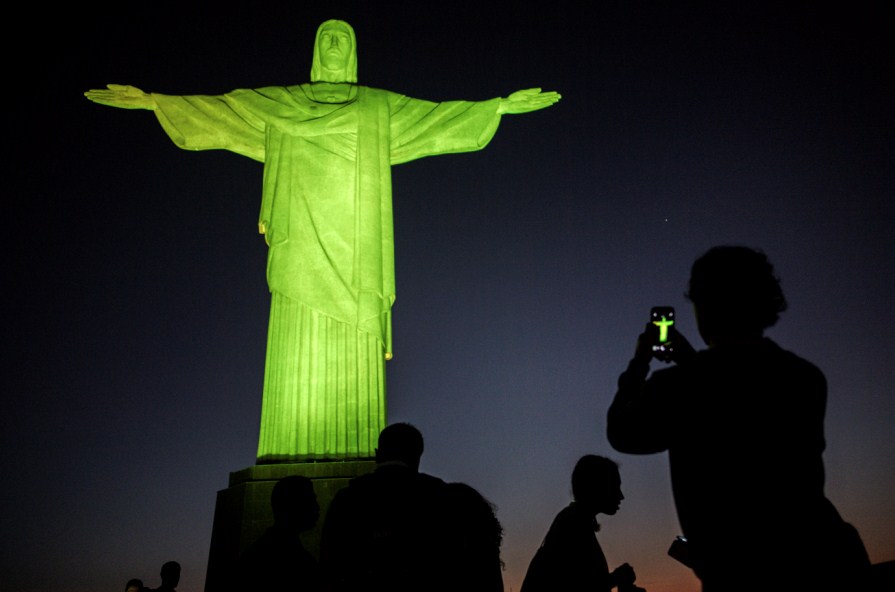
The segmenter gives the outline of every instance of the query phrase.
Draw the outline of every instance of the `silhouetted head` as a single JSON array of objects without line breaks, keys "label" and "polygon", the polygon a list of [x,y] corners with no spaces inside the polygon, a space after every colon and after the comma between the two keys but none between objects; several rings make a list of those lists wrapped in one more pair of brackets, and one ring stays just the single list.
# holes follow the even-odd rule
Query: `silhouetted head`
[{"label": "silhouetted head", "polygon": [[780,283],[769,260],[763,252],[743,246],[717,246],[708,251],[693,263],[686,297],[693,303],[700,334],[709,346],[725,340],[760,337],[764,330],[777,323],[780,313],[788,308]]},{"label": "silhouetted head", "polygon": [[141,579],[133,578],[135,579],[131,579],[126,583],[125,592],[143,592],[144,588],[144,585]]},{"label": "silhouetted head", "polygon": [[299,531],[309,530],[315,526],[318,520],[320,510],[318,500],[310,478],[303,476],[294,475],[282,478],[275,484],[271,494],[271,504],[275,524]]},{"label": "silhouetted head", "polygon": [[380,433],[376,450],[376,461],[380,463],[397,461],[405,464],[414,470],[418,470],[424,447],[423,437],[420,431],[414,426],[408,423],[395,423],[384,428]]},{"label": "silhouetted head", "polygon": [[161,569],[160,574],[163,586],[174,588],[178,585],[181,573],[181,567],[179,563],[175,561],[169,561],[164,563]]},{"label": "silhouetted head", "polygon": [[606,457],[595,455],[585,455],[578,460],[572,472],[571,480],[573,497],[576,502],[595,514],[600,513],[612,515],[618,511],[621,500],[625,498],[621,491],[621,481],[617,463]]},{"label": "silhouetted head", "polygon": [[497,517],[497,507],[472,486],[462,482],[452,482],[445,485],[443,495],[448,507],[444,509],[450,521],[450,525],[461,530],[462,535],[493,550],[498,558],[503,536],[503,528]]},{"label": "silhouetted head", "polygon": [[344,82],[357,83],[357,66],[356,39],[354,30],[347,22],[334,19],[323,22],[318,28],[315,41],[310,81],[315,82],[320,81],[338,83]]}]

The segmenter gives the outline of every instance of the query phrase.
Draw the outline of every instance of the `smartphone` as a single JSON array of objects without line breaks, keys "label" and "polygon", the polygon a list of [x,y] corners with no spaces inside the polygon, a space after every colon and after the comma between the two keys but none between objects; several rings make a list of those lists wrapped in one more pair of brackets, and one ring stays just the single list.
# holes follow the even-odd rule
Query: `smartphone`
[{"label": "smartphone", "polygon": [[658,337],[656,341],[652,346],[652,350],[655,355],[660,358],[673,352],[673,345],[671,339],[671,330],[675,321],[675,312],[673,307],[667,306],[658,306],[652,308],[650,314],[650,322],[658,327]]},{"label": "smartphone", "polygon": [[690,567],[689,555],[689,551],[686,537],[680,535],[675,537],[667,553],[671,557]]}]

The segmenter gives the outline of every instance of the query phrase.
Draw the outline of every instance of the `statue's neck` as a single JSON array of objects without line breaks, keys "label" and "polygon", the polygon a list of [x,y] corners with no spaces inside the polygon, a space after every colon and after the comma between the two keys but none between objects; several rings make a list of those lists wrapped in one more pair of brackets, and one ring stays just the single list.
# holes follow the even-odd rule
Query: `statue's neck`
[{"label": "statue's neck", "polygon": [[318,81],[310,84],[310,91],[311,97],[314,101],[328,103],[342,103],[354,100],[357,90],[355,85],[347,82],[332,82]]}]

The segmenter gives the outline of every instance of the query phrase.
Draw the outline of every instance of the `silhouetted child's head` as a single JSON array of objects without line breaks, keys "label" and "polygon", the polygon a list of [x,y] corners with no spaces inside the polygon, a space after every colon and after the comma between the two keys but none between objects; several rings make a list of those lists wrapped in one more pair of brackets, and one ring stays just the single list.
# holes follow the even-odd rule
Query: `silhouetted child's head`
[{"label": "silhouetted child's head", "polygon": [[414,470],[418,470],[424,447],[423,437],[420,431],[414,426],[408,423],[394,423],[383,429],[379,436],[376,452],[376,461],[380,463],[397,461],[405,464]]},{"label": "silhouetted child's head", "polygon": [[741,246],[718,246],[709,250],[693,264],[686,296],[693,304],[696,312],[700,333],[709,345],[720,337],[761,334],[766,329],[777,323],[780,313],[788,308],[780,283],[768,258],[760,251]]}]

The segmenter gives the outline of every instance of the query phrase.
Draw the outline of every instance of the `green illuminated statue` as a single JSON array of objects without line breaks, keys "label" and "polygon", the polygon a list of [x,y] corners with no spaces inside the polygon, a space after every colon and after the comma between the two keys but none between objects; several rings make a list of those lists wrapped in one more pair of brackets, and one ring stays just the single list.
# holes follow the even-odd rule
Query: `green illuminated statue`
[{"label": "green illuminated statue", "polygon": [[482,102],[454,101],[435,103],[357,84],[356,38],[352,27],[344,21],[328,20],[317,29],[310,83],[237,90],[218,96],[198,95],[176,96],[145,92],[133,86],[109,84],[106,89],[89,90],[84,95],[93,102],[120,108],[153,110],[163,129],[178,147],[189,150],[226,149],[264,163],[259,229],[269,246],[267,280],[272,294],[258,453],[258,463],[373,458],[379,432],[386,425],[385,360],[392,358],[390,311],[395,298],[391,181],[390,166],[428,156],[484,149],[495,133],[502,115],[528,112],[548,107],[560,99],[559,93],[530,89]]}]

